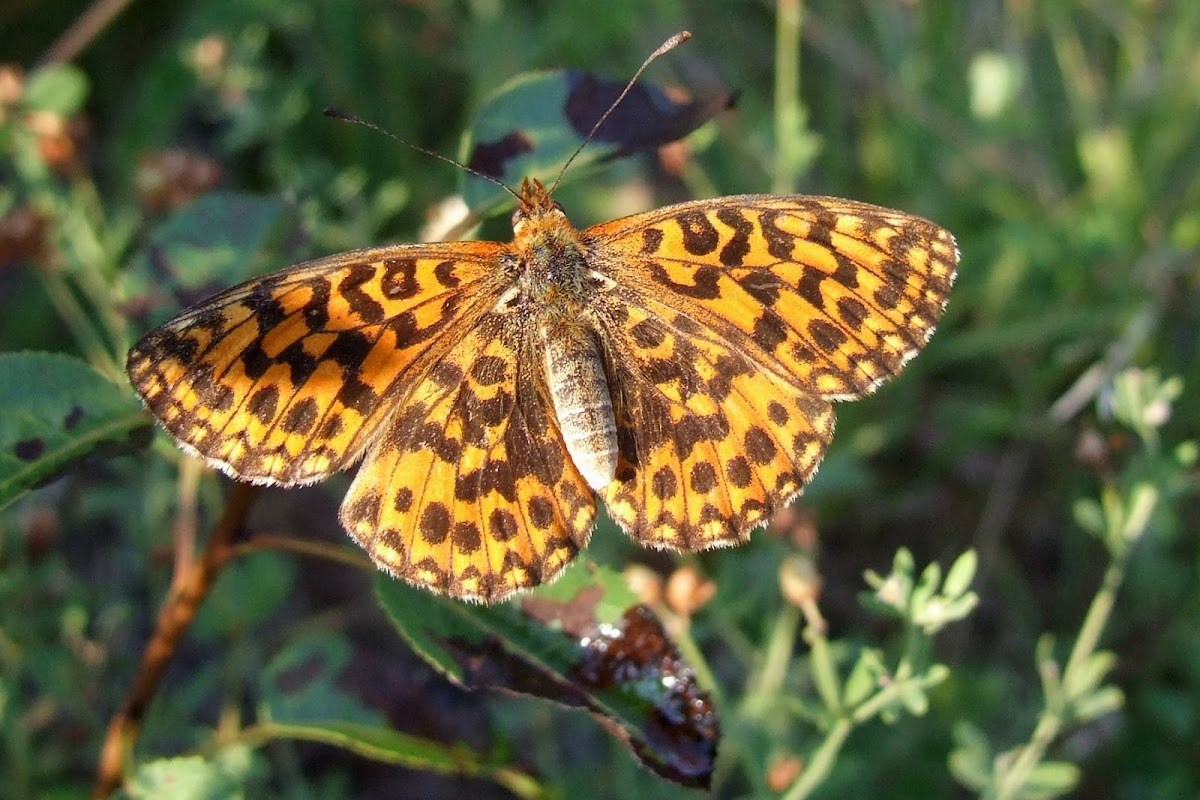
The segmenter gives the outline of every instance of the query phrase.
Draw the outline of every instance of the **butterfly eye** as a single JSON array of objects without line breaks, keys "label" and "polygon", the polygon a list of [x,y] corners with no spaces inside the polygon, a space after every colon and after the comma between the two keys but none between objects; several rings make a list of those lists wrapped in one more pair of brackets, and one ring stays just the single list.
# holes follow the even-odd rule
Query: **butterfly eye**
[{"label": "butterfly eye", "polygon": [[513,213],[511,223],[514,230],[526,219],[526,215],[522,209],[518,208]]}]

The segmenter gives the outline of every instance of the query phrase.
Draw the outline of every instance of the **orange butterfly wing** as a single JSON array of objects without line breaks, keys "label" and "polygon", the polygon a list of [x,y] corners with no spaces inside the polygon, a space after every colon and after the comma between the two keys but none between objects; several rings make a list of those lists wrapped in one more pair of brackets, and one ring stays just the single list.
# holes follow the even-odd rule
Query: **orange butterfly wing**
[{"label": "orange butterfly wing", "polygon": [[150,409],[182,446],[236,477],[258,482],[294,485],[314,482],[356,461],[395,408],[394,399],[407,381],[422,373],[481,313],[476,305],[493,291],[489,281],[498,260],[511,251],[499,243],[474,242],[387,247],[347,253],[309,262],[242,284],[207,300],[144,336],[129,353],[126,372]]},{"label": "orange butterfly wing", "polygon": [[634,538],[653,545],[689,549],[737,543],[790,499],[812,477],[832,434],[834,419],[829,401],[859,397],[899,371],[927,340],[943,310],[959,255],[952,235],[920,217],[861,203],[822,197],[734,196],[677,205],[589,228],[581,234],[596,269],[614,282],[613,297],[604,298],[612,386],[617,407],[620,466],[604,497],[610,513]]},{"label": "orange butterfly wing", "polygon": [[384,569],[411,582],[469,600],[497,602],[514,591],[553,580],[587,542],[596,511],[594,494],[568,457],[542,385],[535,333],[504,313],[490,313],[452,347],[400,403],[400,410],[368,452],[342,507],[341,522]]}]

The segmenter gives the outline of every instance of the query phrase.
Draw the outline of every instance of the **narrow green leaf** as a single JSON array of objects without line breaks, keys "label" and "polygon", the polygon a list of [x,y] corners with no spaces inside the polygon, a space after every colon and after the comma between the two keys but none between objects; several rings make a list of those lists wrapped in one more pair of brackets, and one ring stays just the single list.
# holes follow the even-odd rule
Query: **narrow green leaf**
[{"label": "narrow green leaf", "polygon": [[1043,761],[1033,768],[1026,783],[1022,787],[1017,795],[1025,800],[1051,800],[1072,791],[1079,783],[1080,769],[1074,764],[1062,761]]},{"label": "narrow green leaf", "polygon": [[943,593],[949,598],[957,598],[968,590],[975,575],[977,567],[978,559],[975,550],[967,550],[956,559],[949,570],[943,583]]},{"label": "narrow green leaf", "polygon": [[1077,525],[1086,532],[1099,537],[1104,534],[1106,526],[1103,510],[1099,502],[1092,498],[1083,498],[1076,501],[1072,507],[1072,515]]},{"label": "narrow green leaf", "polygon": [[1093,653],[1081,662],[1076,669],[1072,670],[1064,677],[1063,690],[1068,700],[1082,697],[1096,689],[1116,665],[1116,655],[1110,651],[1101,651]]},{"label": "narrow green leaf", "polygon": [[126,449],[144,446],[152,435],[151,419],[142,412],[131,393],[124,391],[79,359],[61,354],[25,352],[0,354],[0,458],[0,508],[6,507],[27,492],[53,478],[78,461],[102,448]]},{"label": "narrow green leaf", "polygon": [[867,699],[879,686],[879,679],[885,673],[881,655],[878,650],[869,649],[861,652],[845,682],[842,703],[845,708],[852,709]]},{"label": "narrow green leaf", "polygon": [[1071,709],[1073,717],[1080,723],[1088,722],[1098,717],[1120,710],[1124,705],[1124,693],[1116,686],[1105,686],[1088,695],[1077,700]]},{"label": "narrow green leaf", "polygon": [[948,766],[955,779],[968,788],[978,792],[988,785],[992,778],[992,752],[987,738],[980,729],[968,722],[958,722],[954,727],[953,734],[956,745],[949,755]]},{"label": "narrow green leaf", "polygon": [[941,582],[941,566],[935,562],[930,562],[923,571],[911,595],[909,612],[912,618],[916,619],[924,615],[924,608],[934,596]]},{"label": "narrow green leaf", "polygon": [[545,792],[535,778],[513,766],[481,757],[463,744],[449,745],[382,727],[349,722],[336,722],[319,725],[285,724],[268,724],[255,729],[259,739],[292,739],[323,743],[342,748],[365,758],[385,763],[402,765],[411,769],[448,775],[481,778],[500,784],[521,798],[535,798],[544,796]]},{"label": "narrow green leaf", "polygon": [[927,689],[938,685],[948,680],[951,674],[951,670],[947,665],[940,663],[935,663],[927,669],[922,679],[923,684]]},{"label": "narrow green leaf", "polygon": [[909,680],[900,690],[899,697],[906,709],[915,716],[922,716],[928,711],[929,703],[928,697],[921,682],[917,680]]}]

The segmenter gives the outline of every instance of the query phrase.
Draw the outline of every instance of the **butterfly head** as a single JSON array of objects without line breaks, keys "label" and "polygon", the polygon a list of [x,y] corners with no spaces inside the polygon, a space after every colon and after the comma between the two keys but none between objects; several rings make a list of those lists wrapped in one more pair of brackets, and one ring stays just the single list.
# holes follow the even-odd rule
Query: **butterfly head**
[{"label": "butterfly head", "polygon": [[522,184],[520,194],[520,202],[512,217],[512,222],[515,238],[520,239],[527,236],[531,228],[545,228],[547,223],[560,220],[565,224],[566,218],[562,205],[551,198],[550,193],[538,179],[525,178]]}]

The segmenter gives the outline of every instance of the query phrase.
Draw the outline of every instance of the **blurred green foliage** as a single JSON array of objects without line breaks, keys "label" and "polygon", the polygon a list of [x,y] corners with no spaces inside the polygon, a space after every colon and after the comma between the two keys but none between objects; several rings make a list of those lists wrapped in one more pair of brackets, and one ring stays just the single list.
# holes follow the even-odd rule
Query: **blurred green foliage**
[{"label": "blurred green foliage", "polygon": [[[695,39],[654,66],[648,77],[695,91],[740,89],[739,106],[691,138],[686,160],[630,159],[575,178],[557,194],[579,226],[689,197],[775,190],[848,196],[923,214],[955,232],[964,255],[947,316],[924,353],[873,398],[839,408],[839,436],[803,503],[745,547],[682,560],[714,579],[716,595],[693,615],[675,615],[680,646],[716,689],[725,735],[716,783],[719,796],[875,793],[883,785],[893,797],[944,796],[962,785],[984,796],[1178,797],[1200,793],[1200,544],[1195,466],[1200,377],[1200,4],[1113,0],[992,4],[820,0],[800,3],[642,2],[208,0],[130,5],[98,33],[64,37],[89,3],[28,0],[0,7],[0,293],[0,351],[48,350],[77,355],[124,392],[123,354],[141,330],[195,296],[166,293],[155,269],[189,275],[197,292],[318,254],[416,237],[428,211],[463,184],[453,168],[365,129],[321,117],[323,105],[345,107],[429,149],[456,156],[475,109],[502,83],[529,69],[569,66],[625,77],[672,31],[689,28]],[[250,552],[224,576],[146,720],[134,797],[188,774],[199,796],[370,797],[409,795],[689,796],[645,772],[589,719],[529,700],[460,693],[411,654],[384,618],[362,573],[322,560]],[[104,727],[121,701],[172,575],[172,537],[203,532],[222,507],[219,481],[189,470],[161,435],[143,458],[92,455],[66,477],[28,495],[0,515],[0,797],[78,797],[88,792]],[[289,654],[310,641],[352,660],[346,679],[358,690],[388,688],[375,702],[405,741],[372,744],[349,728],[312,745],[313,736],[240,739]],[[336,479],[317,489],[266,494],[250,527],[343,544],[334,511],[346,484]],[[177,201],[216,184],[219,226],[164,260],[161,239],[197,208]],[[827,628],[784,598],[777,576],[817,541],[815,572],[803,581]],[[590,553],[616,570],[637,559],[666,574],[677,563],[601,530]],[[941,578],[913,564],[950,563],[970,549],[978,560],[970,595],[960,566]],[[872,617],[855,599],[868,569],[893,573],[870,576]],[[929,639],[923,625],[959,618],[979,598],[973,615]],[[508,237],[504,219],[486,222],[483,236]],[[188,155],[183,169],[163,156],[171,147]],[[456,762],[474,779],[444,776]]]}]

